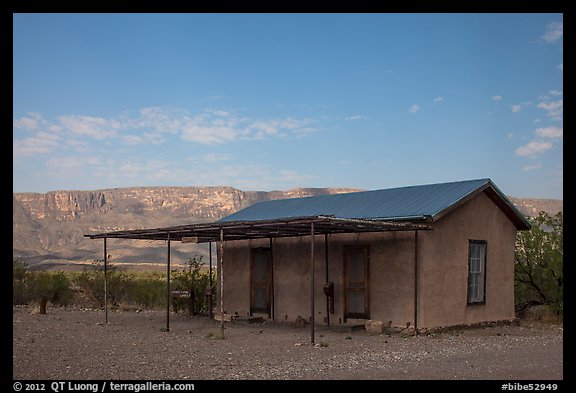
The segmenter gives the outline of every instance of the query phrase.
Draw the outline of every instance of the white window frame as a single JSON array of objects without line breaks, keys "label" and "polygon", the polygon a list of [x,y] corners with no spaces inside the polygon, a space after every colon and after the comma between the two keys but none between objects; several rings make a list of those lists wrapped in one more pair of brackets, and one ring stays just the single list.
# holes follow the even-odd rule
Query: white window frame
[{"label": "white window frame", "polygon": [[487,248],[487,242],[483,240],[469,240],[468,263],[467,301],[468,304],[485,304],[486,298],[486,270]]}]

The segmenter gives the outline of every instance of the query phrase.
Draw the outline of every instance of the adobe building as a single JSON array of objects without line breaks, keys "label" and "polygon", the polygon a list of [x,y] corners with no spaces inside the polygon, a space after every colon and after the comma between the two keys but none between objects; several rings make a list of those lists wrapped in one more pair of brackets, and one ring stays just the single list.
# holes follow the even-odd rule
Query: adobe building
[{"label": "adobe building", "polygon": [[216,243],[218,251],[218,307],[225,318],[257,316],[277,321],[294,321],[299,318],[312,322],[312,343],[316,324],[340,325],[372,319],[384,322],[384,326],[425,329],[514,319],[514,257],[516,230],[528,230],[531,225],[489,178],[379,190],[260,202],[212,223],[85,235],[91,238],[117,238],[167,240],[167,263],[169,271],[171,241]]}]

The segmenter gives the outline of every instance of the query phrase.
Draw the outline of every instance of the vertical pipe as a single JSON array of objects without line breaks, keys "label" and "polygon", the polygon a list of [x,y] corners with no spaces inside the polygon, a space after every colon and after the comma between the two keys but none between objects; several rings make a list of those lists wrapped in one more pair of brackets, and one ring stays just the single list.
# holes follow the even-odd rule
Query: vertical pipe
[{"label": "vertical pipe", "polygon": [[212,303],[213,295],[213,291],[212,264],[212,243],[210,240],[209,245],[209,279],[210,295],[208,296],[209,310],[209,318],[213,320],[213,307]]},{"label": "vertical pipe", "polygon": [[108,238],[104,237],[104,296],[105,318],[105,322],[107,325],[108,321],[108,309],[107,288],[107,239]]},{"label": "vertical pipe", "polygon": [[212,243],[210,240],[209,245],[209,282],[210,288],[213,284],[212,275]]},{"label": "vertical pipe", "polygon": [[271,299],[271,314],[270,316],[273,321],[275,319],[275,315],[274,290],[274,273],[273,244],[272,237],[269,238],[270,254],[270,261],[271,287],[270,291],[271,291],[270,295]]},{"label": "vertical pipe", "polygon": [[[328,235],[326,232],[325,237],[325,283],[329,283],[328,259]],[[326,313],[327,325],[330,326],[330,301],[334,301],[334,299],[330,299],[327,295],[326,298]]]},{"label": "vertical pipe", "polygon": [[315,314],[314,305],[314,282],[315,278],[314,265],[314,224],[315,223],[311,222],[311,254],[310,258],[311,270],[311,291],[310,296],[311,300],[311,322],[310,320],[311,328],[311,344],[314,344],[315,323],[314,312]]},{"label": "vertical pipe", "polygon": [[415,271],[414,282],[414,321],[415,335],[418,336],[418,230],[415,230],[415,262],[414,267]]},{"label": "vertical pipe", "polygon": [[167,232],[167,267],[166,272],[167,276],[166,280],[167,288],[167,299],[166,320],[166,331],[170,331],[170,302],[171,298],[170,283],[170,232]]},{"label": "vertical pipe", "polygon": [[223,228],[221,228],[220,233],[220,253],[219,257],[220,261],[220,276],[219,280],[220,288],[220,310],[221,322],[220,327],[221,333],[221,337],[224,338],[224,304],[223,295],[224,277],[223,258],[224,246],[223,248],[224,242],[224,235]]}]

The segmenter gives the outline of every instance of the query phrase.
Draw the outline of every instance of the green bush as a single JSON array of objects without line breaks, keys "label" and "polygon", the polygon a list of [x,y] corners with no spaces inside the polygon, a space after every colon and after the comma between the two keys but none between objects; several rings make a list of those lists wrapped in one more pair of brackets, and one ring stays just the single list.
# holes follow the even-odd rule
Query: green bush
[{"label": "green bush", "polygon": [[562,212],[552,216],[542,212],[531,220],[532,227],[530,231],[519,231],[517,235],[515,257],[515,291],[517,310],[525,309],[525,305],[544,304],[552,311],[561,315],[563,311],[563,216]]},{"label": "green bush", "polygon": [[[177,309],[178,308],[190,307],[189,309],[192,315],[199,313],[207,313],[213,305],[209,305],[205,293],[206,288],[210,286],[210,273],[200,271],[205,264],[202,260],[203,256],[195,257],[189,259],[184,268],[180,270],[172,269],[171,276],[171,290],[185,290],[191,293],[191,299],[181,298],[175,299]],[[213,295],[212,302],[213,304],[216,298]]]},{"label": "green bush", "polygon": [[27,304],[31,299],[26,280],[29,275],[28,265],[20,260],[13,260],[13,305],[22,304]]},{"label": "green bush", "polygon": [[66,305],[70,302],[72,294],[70,287],[70,282],[63,272],[45,272],[31,272],[29,278],[29,290],[35,300],[45,299],[53,304]]}]

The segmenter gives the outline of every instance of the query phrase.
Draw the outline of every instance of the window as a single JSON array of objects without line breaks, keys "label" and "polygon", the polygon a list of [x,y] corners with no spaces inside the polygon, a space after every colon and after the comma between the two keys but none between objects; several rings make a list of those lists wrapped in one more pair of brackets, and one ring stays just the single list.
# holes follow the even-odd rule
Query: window
[{"label": "window", "polygon": [[485,289],[486,267],[486,241],[469,240],[469,245],[468,281],[468,304],[485,303]]}]

